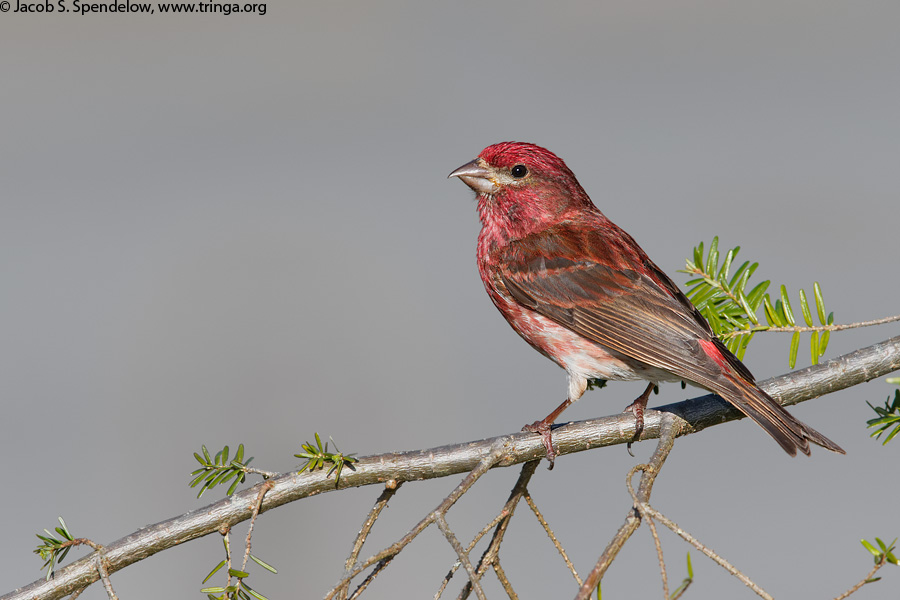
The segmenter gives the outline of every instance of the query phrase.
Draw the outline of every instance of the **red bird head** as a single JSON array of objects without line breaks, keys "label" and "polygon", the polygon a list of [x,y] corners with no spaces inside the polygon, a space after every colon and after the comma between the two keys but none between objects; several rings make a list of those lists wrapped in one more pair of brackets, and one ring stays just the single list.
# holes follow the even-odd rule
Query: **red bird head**
[{"label": "red bird head", "polygon": [[518,238],[564,220],[583,211],[598,212],[572,172],[560,158],[548,150],[533,144],[514,142],[503,142],[485,148],[476,159],[453,171],[448,177],[458,177],[478,194],[478,211],[484,226],[504,231],[513,238]]}]

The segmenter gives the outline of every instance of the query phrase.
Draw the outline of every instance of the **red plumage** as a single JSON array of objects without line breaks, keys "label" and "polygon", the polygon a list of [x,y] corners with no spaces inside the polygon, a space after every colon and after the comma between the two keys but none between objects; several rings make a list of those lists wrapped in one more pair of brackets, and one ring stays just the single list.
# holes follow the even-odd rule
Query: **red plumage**
[{"label": "red plumage", "polygon": [[458,177],[478,193],[478,210],[482,225],[477,247],[478,268],[488,295],[516,332],[537,350],[567,371],[569,379],[568,398],[552,413],[528,428],[543,435],[551,463],[554,453],[549,434],[550,425],[569,404],[582,396],[589,379],[650,381],[647,391],[630,406],[638,421],[638,436],[649,391],[661,381],[685,381],[718,394],[764,428],[789,454],[809,453],[809,441],[843,454],[842,448],[793,417],[756,385],[753,375],[713,334],[707,322],[667,275],[660,270],[630,236],[600,213],[563,161],[548,150],[531,144],[507,142],[487,147],[477,158],[449,175]]}]

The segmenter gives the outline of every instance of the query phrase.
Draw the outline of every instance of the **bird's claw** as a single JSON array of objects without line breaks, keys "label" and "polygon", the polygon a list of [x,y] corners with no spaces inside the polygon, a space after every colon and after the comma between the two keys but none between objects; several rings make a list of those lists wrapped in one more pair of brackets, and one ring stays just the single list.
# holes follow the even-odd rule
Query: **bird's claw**
[{"label": "bird's claw", "polygon": [[646,399],[642,403],[642,398],[639,398],[625,408],[623,412],[631,412],[635,418],[635,433],[631,441],[627,442],[627,451],[633,458],[632,445],[634,442],[639,440],[644,428],[644,409],[646,405]]},{"label": "bird's claw", "polygon": [[549,462],[548,470],[553,470],[556,453],[552,443],[551,432],[551,425],[543,421],[536,421],[530,425],[525,425],[522,429],[522,431],[530,432],[539,434],[546,451],[546,456]]}]

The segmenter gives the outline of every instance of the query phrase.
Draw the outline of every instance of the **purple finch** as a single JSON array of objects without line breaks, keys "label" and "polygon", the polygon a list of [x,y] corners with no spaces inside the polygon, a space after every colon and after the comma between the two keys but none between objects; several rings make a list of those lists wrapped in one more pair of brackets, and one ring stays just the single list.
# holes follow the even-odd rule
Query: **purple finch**
[{"label": "purple finch", "polygon": [[838,445],[799,421],[757,386],[751,372],[713,334],[707,322],[668,276],[645,254],[632,237],[598,211],[565,163],[550,151],[532,144],[507,142],[489,146],[474,160],[451,172],[476,192],[482,228],[477,243],[478,269],[490,298],[515,331],[534,348],[568,373],[568,398],[547,417],[525,428],[541,434],[552,466],[554,454],[549,427],[568,406],[581,397],[591,379],[650,381],[644,393],[627,408],[636,416],[636,440],[643,427],[643,412],[652,389],[661,381],[684,381],[715,393],[756,422],[791,455],[810,453],[809,441],[838,453],[845,453]]}]

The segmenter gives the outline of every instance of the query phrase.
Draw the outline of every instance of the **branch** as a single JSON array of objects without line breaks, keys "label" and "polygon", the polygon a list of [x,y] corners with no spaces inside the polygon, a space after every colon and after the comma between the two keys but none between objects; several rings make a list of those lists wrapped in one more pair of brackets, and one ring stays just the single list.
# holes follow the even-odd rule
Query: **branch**
[{"label": "branch", "polygon": [[479,597],[483,600],[484,596],[473,569],[461,545],[449,529],[444,517],[451,507],[474,485],[477,480],[492,468],[505,453],[506,441],[502,438],[496,438],[488,453],[483,456],[458,486],[432,511],[427,515],[409,532],[399,540],[380,552],[372,556],[360,565],[347,572],[334,588],[325,596],[325,600],[330,600],[341,592],[351,580],[370,566],[376,565],[376,571],[380,571],[383,565],[389,562],[431,524],[436,522],[448,541],[460,556],[460,560],[470,575],[470,579]]},{"label": "branch", "polygon": [[722,340],[733,337],[745,335],[756,332],[797,332],[801,333],[808,332],[840,331],[858,328],[874,326],[900,321],[900,314],[888,317],[867,321],[844,324],[837,324],[814,326],[757,326],[750,329],[742,330],[737,330],[719,335]]},{"label": "branch", "polygon": [[867,584],[872,582],[872,580],[877,572],[887,563],[887,554],[881,556],[881,558],[874,566],[870,572],[859,582],[851,588],[842,594],[836,597],[834,600],[843,600],[851,595]]},{"label": "branch", "polygon": [[[674,444],[675,438],[680,435],[680,422],[669,413],[662,416],[662,435],[649,464],[639,465],[633,468],[628,474],[626,480],[629,490],[638,502],[645,502],[649,500],[653,485]],[[576,600],[587,600],[602,578],[626,542],[641,524],[641,514],[635,507],[628,511],[625,521],[608,545],[592,570],[585,579],[576,596]],[[643,471],[638,492],[634,496],[630,481],[637,470]]]},{"label": "branch", "polygon": [[[345,562],[345,573],[348,574],[352,571],[357,562],[359,554],[371,530],[380,514],[387,506],[389,501],[396,493],[402,484],[392,480],[385,483],[385,488],[368,515],[354,542],[353,547],[349,556]],[[347,600],[347,596],[349,589],[349,580],[347,584],[338,590],[338,600]],[[367,582],[364,582],[359,591],[366,588]],[[355,591],[354,596],[358,595]],[[374,577],[373,573],[370,577]]]},{"label": "branch", "polygon": [[772,600],[772,596],[766,592],[744,574],[726,560],[701,543],[695,538],[672,521],[660,513],[645,501],[641,501],[638,505],[638,509],[647,517],[649,522],[651,517],[655,519],[686,541],[692,545],[743,583],[761,597],[767,600]]},{"label": "branch", "polygon": [[[360,457],[355,471],[342,475],[338,485],[322,470],[300,473],[290,472],[269,480],[272,487],[266,494],[259,510],[260,514],[287,503],[313,495],[350,487],[428,479],[473,471],[499,444],[504,450],[496,466],[510,466],[544,457],[545,451],[540,438],[530,433],[518,433],[507,436],[423,450]],[[137,531],[104,547],[105,566],[110,574],[168,548],[212,533],[252,518],[260,484],[212,504]],[[900,369],[900,335],[885,341],[820,364],[761,382],[760,386],[784,405],[791,405],[862,383]],[[634,434],[633,416],[623,414],[563,425],[553,429],[559,455],[629,442]],[[717,396],[707,395],[668,405],[647,413],[642,439],[658,439],[662,413],[671,413],[680,419],[681,436],[743,416]],[[40,597],[44,600],[55,600],[83,589],[100,578],[94,560],[91,554],[57,571],[51,581],[39,580],[3,596],[0,600],[23,600]]]},{"label": "branch", "polygon": [[[539,460],[529,462],[524,465],[507,501],[504,505],[498,517],[494,519],[495,525],[490,524],[473,539],[468,550],[470,552],[485,533],[491,528],[495,528],[492,538],[488,547],[484,552],[476,568],[476,573],[479,578],[484,574],[489,566],[493,566],[496,571],[499,567],[498,558],[500,547],[519,500],[528,494],[527,486],[537,467]],[[470,578],[458,595],[459,600],[465,600],[471,593],[472,583]],[[455,572],[456,566],[454,566],[442,582],[442,586],[435,598],[439,597]]]}]

